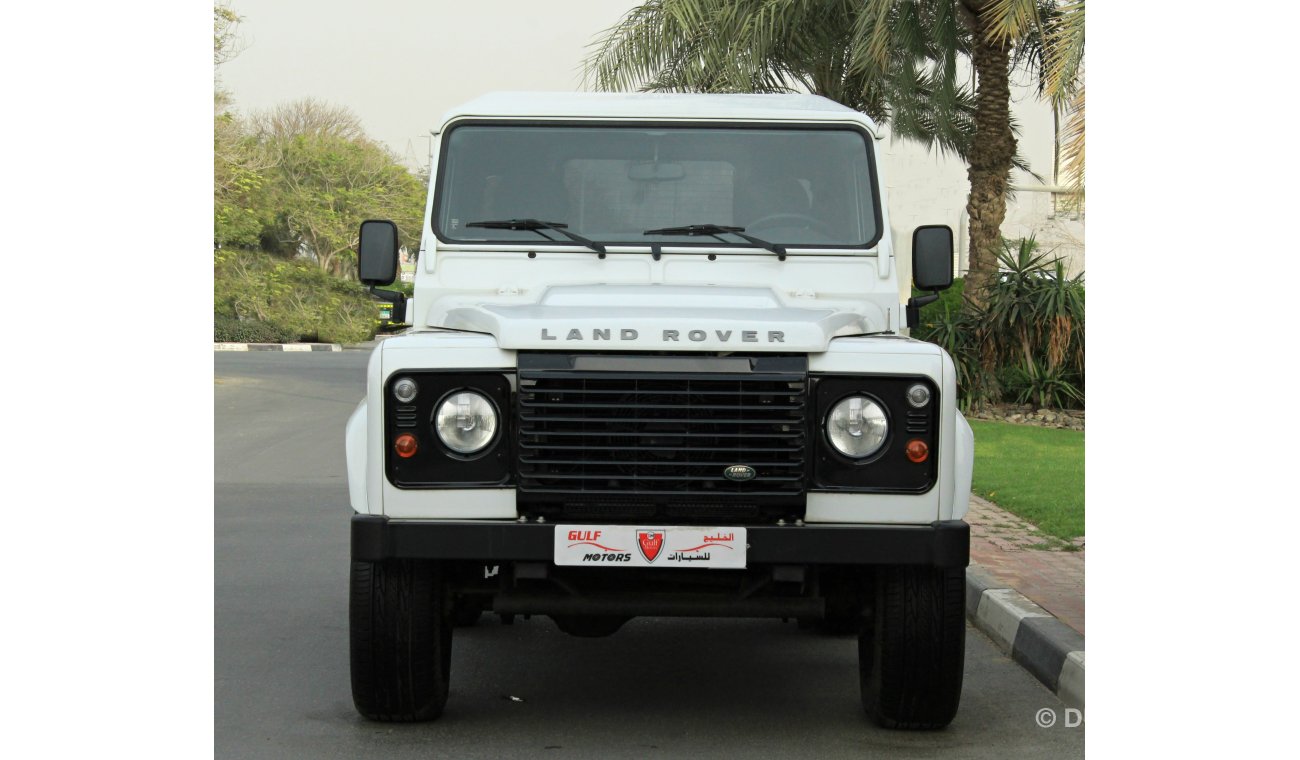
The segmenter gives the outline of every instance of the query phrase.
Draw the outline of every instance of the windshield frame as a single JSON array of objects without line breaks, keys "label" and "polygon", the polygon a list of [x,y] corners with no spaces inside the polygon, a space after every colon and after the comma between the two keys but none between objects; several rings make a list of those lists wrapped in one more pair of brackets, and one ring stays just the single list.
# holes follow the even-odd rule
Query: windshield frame
[{"label": "windshield frame", "polygon": [[[816,130],[853,131],[861,137],[866,151],[875,237],[860,245],[830,244],[783,243],[789,254],[844,255],[860,256],[876,248],[885,234],[874,136],[863,124],[853,121],[831,121],[655,120],[504,118],[456,118],[447,125],[440,136],[436,175],[433,181],[433,203],[429,217],[429,226],[441,247],[480,249],[485,246],[534,250],[549,249],[572,249],[576,244],[571,240],[546,241],[540,237],[535,241],[479,239],[467,240],[446,237],[438,225],[443,201],[444,174],[449,156],[448,145],[452,133],[460,127],[476,126],[595,128],[695,129]],[[747,241],[727,242],[715,239],[700,241],[683,235],[681,241],[596,241],[608,247],[608,254],[645,253],[667,249],[698,249],[699,253],[721,250],[740,252],[763,251],[761,247]]]}]

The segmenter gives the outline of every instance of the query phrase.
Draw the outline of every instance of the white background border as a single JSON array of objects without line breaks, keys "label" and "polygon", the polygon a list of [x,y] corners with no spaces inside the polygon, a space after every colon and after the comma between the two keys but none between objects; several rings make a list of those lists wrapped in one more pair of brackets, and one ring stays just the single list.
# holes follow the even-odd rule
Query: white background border
[{"label": "white background border", "polygon": [[[1088,371],[1089,633],[1092,668],[1088,744],[1099,755],[1263,756],[1289,739],[1297,674],[1292,645],[1295,574],[1291,475],[1296,419],[1293,365],[1297,261],[1294,91],[1297,9],[1285,3],[1189,6],[1095,3],[1089,26]],[[13,5],[7,9],[8,40],[0,49],[7,107],[3,122],[9,274],[3,314],[11,337],[5,376],[9,538],[6,755],[89,755],[120,747],[134,756],[192,756],[212,752],[213,649],[211,268],[205,253],[211,221],[209,5],[155,1],[129,4]],[[76,409],[74,425],[52,427],[49,402]]]},{"label": "white background border", "polygon": [[17,4],[6,8],[5,44],[0,46],[6,105],[2,129],[7,272],[3,311],[8,344],[5,348],[6,558],[5,730],[0,735],[6,757],[91,757],[122,753],[132,757],[196,757],[213,752],[213,435],[210,259],[212,144],[211,4],[154,1],[130,3]]}]

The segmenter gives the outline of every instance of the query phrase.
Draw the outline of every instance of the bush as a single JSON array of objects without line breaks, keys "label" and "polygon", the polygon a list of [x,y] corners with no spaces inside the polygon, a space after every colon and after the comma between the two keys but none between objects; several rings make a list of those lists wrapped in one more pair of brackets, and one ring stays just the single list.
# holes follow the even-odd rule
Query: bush
[{"label": "bush", "polygon": [[966,308],[962,299],[964,281],[957,279],[949,290],[941,292],[939,301],[924,307],[921,312],[921,323],[910,332],[913,338],[938,344],[952,357],[957,371],[957,381],[960,406],[964,409],[998,399],[1000,386],[996,374],[987,370],[983,365],[980,349],[980,323],[974,311]]},{"label": "bush", "polygon": [[940,300],[923,308],[920,325],[912,330],[913,337],[938,344],[952,356],[956,365],[959,399],[964,409],[990,402],[1034,403],[1040,406],[1082,406],[1084,398],[1084,287],[1082,275],[1067,278],[1063,261],[1040,252],[1033,237],[1005,242],[999,257],[1000,277],[989,287],[983,308],[977,307],[964,297],[964,280],[955,280],[952,288],[940,294]]},{"label": "bush", "polygon": [[1007,392],[1003,399],[1022,404],[1028,403],[1040,408],[1060,408],[1083,401],[1083,392],[1074,382],[1073,374],[1063,366],[1050,367],[1044,362],[1033,360],[1010,367],[1008,379],[1004,385]]},{"label": "bush", "polygon": [[281,343],[294,341],[297,336],[291,331],[276,325],[257,321],[242,321],[236,317],[226,316],[216,316],[214,320],[214,341],[221,342],[254,343]]},{"label": "bush", "polygon": [[[952,285],[949,289],[939,292],[939,300],[922,308],[920,315],[921,324],[911,330],[911,336],[916,339],[933,342],[932,337],[937,322],[946,315],[956,314],[962,310],[964,299],[964,278],[954,278]],[[926,295],[927,291],[920,291],[912,288],[912,296]]]},{"label": "bush", "polygon": [[[214,285],[214,312],[218,334],[223,329],[245,332],[265,329],[273,331],[285,342],[297,340],[345,343],[354,343],[372,339],[376,329],[376,302],[359,283],[334,277],[311,262],[299,259],[285,259],[258,252],[219,250],[215,252]],[[259,323],[265,327],[245,327]]]}]

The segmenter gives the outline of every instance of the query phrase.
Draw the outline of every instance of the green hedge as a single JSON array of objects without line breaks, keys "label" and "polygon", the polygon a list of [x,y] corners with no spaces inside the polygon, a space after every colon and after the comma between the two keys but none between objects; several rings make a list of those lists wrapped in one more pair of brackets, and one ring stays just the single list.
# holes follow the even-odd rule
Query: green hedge
[{"label": "green hedge", "polygon": [[297,336],[294,332],[273,324],[253,320],[244,321],[232,316],[214,316],[214,341],[221,342],[256,343],[283,343],[295,341]]},{"label": "green hedge", "polygon": [[[377,303],[358,282],[336,278],[307,260],[282,258],[259,252],[216,250],[214,258],[214,333],[218,339],[242,342],[272,342],[315,341],[335,343],[357,343],[373,338],[377,325]],[[221,338],[222,334],[268,336],[264,339]]]}]

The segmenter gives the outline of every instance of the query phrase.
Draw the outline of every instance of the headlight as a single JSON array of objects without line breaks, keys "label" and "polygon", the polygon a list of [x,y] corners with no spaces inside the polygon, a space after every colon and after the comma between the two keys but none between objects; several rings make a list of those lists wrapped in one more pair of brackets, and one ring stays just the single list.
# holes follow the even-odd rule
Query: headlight
[{"label": "headlight", "polygon": [[470,391],[454,391],[442,401],[435,414],[434,426],[439,439],[452,451],[462,454],[471,454],[486,448],[494,439],[498,424],[498,417],[494,406],[481,394]]},{"label": "headlight", "polygon": [[835,449],[845,456],[856,459],[864,458],[878,451],[885,441],[888,431],[888,419],[884,410],[878,403],[865,396],[851,396],[840,401],[831,410],[827,418],[826,427],[828,438]]},{"label": "headlight", "polygon": [[931,395],[929,390],[925,385],[919,384],[914,384],[907,390],[906,395],[908,401],[911,406],[915,408],[923,408],[929,403]]}]

